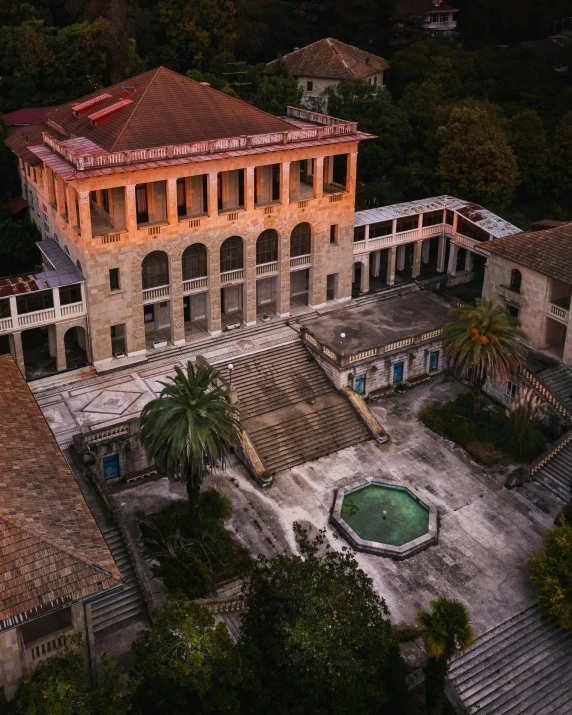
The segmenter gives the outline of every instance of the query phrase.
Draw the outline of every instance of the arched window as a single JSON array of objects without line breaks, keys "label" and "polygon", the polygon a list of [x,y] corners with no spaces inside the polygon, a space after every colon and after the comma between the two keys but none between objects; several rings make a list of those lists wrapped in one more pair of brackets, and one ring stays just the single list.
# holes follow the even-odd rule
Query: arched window
[{"label": "arched window", "polygon": [[304,222],[296,225],[291,234],[290,249],[290,253],[291,257],[294,257],[311,254],[311,228],[309,223]]},{"label": "arched window", "polygon": [[182,257],[183,279],[184,281],[207,276],[207,253],[206,246],[200,242],[187,247],[184,252]]},{"label": "arched window", "polygon": [[233,236],[226,239],[222,245],[220,251],[220,272],[222,273],[243,268],[243,239],[237,236]]},{"label": "arched window", "polygon": [[259,265],[278,261],[278,233],[273,229],[267,229],[259,235],[256,245],[256,264]]},{"label": "arched window", "polygon": [[522,275],[520,271],[514,268],[511,273],[510,289],[515,292],[520,293],[521,289]]},{"label": "arched window", "polygon": [[76,261],[76,265],[81,274],[83,275],[82,265],[78,258],[78,260]]},{"label": "arched window", "polygon": [[142,262],[142,279],[143,289],[153,288],[170,284],[169,283],[168,259],[167,254],[161,251],[154,251],[147,255]]}]

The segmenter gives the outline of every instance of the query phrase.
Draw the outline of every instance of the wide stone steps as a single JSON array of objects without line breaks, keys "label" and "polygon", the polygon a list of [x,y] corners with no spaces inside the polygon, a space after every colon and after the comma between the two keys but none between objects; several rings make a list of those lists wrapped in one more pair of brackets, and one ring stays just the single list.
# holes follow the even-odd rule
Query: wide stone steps
[{"label": "wide stone steps", "polygon": [[560,363],[559,364],[541,371],[536,376],[552,393],[556,397],[570,410],[572,410],[572,370]]},{"label": "wide stone steps", "polygon": [[130,558],[119,530],[112,529],[102,533],[112,554],[123,579],[124,589],[92,603],[92,618],[94,634],[99,634],[107,629],[118,625],[146,611],[146,604]]},{"label": "wide stone steps", "polygon": [[[370,433],[350,404],[335,388],[311,355],[300,342],[296,341],[235,360],[233,365],[232,384],[237,393],[241,420],[266,469],[272,473],[309,461],[370,438]],[[224,378],[229,379],[226,366],[217,366]]]},{"label": "wide stone steps", "polygon": [[572,500],[572,440],[564,445],[560,451],[556,452],[534,475],[535,480],[542,484],[548,489],[558,496],[567,503]]},{"label": "wide stone steps", "polygon": [[536,606],[531,606],[478,638],[473,646],[465,653],[452,662],[449,673],[449,683],[469,713],[478,713],[482,715],[539,715],[543,713],[569,713],[572,694],[572,631],[564,631],[552,620],[540,613]]}]

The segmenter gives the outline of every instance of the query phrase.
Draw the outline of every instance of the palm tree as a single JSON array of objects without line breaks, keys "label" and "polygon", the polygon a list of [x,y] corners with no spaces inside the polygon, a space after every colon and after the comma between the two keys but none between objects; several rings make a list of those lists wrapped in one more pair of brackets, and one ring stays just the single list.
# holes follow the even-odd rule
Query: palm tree
[{"label": "palm tree", "polygon": [[520,321],[510,316],[507,310],[484,299],[476,299],[476,306],[464,305],[451,310],[449,315],[458,319],[446,325],[444,329],[444,352],[448,365],[456,377],[470,381],[472,385],[473,403],[473,415],[478,415],[483,385],[487,379],[496,382],[507,379],[518,370],[526,355],[526,349],[520,341],[527,337],[520,327]]},{"label": "palm tree", "polygon": [[176,366],[176,376],[168,378],[170,382],[160,382],[163,388],[159,396],[144,407],[140,419],[142,439],[149,455],[153,459],[159,470],[175,481],[181,481],[186,484],[189,507],[189,528],[192,536],[200,537],[199,497],[201,484],[206,474],[219,463],[223,464],[231,448],[239,443],[240,429],[236,408],[230,404],[227,391],[216,383],[218,374],[208,365],[200,364],[196,368],[189,361],[186,372]]},{"label": "palm tree", "polygon": [[442,711],[445,686],[449,660],[455,653],[465,651],[475,641],[475,633],[470,624],[470,617],[467,607],[459,601],[448,599],[442,595],[430,602],[432,612],[419,612],[416,620],[426,647],[430,655],[425,671],[426,675],[425,688],[426,711],[432,715],[438,715]]}]

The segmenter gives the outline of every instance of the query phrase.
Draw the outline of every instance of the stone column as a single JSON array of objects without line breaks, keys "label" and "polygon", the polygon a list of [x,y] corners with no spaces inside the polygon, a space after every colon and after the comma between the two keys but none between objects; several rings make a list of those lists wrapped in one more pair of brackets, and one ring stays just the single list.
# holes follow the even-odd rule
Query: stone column
[{"label": "stone column", "polygon": [[280,203],[284,206],[289,204],[290,182],[290,162],[285,162],[280,165],[281,166],[280,173]]},{"label": "stone column", "polygon": [[438,251],[437,264],[437,271],[442,274],[445,270],[446,244],[447,239],[445,233],[439,237]]},{"label": "stone column", "polygon": [[467,249],[466,248],[465,263],[465,270],[468,271],[472,271],[473,267],[473,255],[471,251]]},{"label": "stone column", "polygon": [[451,242],[450,247],[448,267],[447,271],[448,275],[455,276],[456,274],[456,270],[457,258],[459,247]]},{"label": "stone column", "polygon": [[21,331],[17,331],[9,335],[10,351],[13,358],[24,377],[26,375],[25,371],[24,356],[22,341]]},{"label": "stone column", "polygon": [[314,198],[323,198],[323,187],[324,165],[324,159],[325,158],[321,157],[314,160],[314,175],[313,192]]},{"label": "stone column", "polygon": [[66,353],[65,348],[65,334],[69,326],[65,323],[55,323],[56,337],[56,367],[57,371],[63,371],[67,369]]},{"label": "stone column", "polygon": [[388,255],[387,274],[386,281],[389,286],[393,286],[395,282],[396,261],[397,247],[393,246],[388,249]]},{"label": "stone column", "polygon": [[245,245],[245,251],[244,274],[245,280],[243,298],[243,322],[246,327],[250,327],[256,325],[257,314],[256,297],[256,239],[253,237],[244,241]]},{"label": "stone column", "polygon": [[430,259],[430,239],[426,239],[422,241],[422,261],[424,264],[428,264]]},{"label": "stone column", "polygon": [[67,198],[68,212],[68,217],[70,226],[77,227],[81,229],[79,221],[79,217],[76,210],[76,193],[74,189],[70,185],[65,185],[65,189]]},{"label": "stone column", "polygon": [[179,250],[170,255],[170,293],[171,297],[170,306],[171,340],[175,346],[185,344],[184,312],[183,303],[182,255]]},{"label": "stone column", "polygon": [[[55,190],[56,208],[58,215],[63,215],[65,212],[65,185],[63,181],[58,177],[56,177],[55,186]],[[89,192],[87,192],[88,198],[89,200]]]},{"label": "stone column", "polygon": [[417,241],[414,245],[414,251],[412,269],[412,277],[416,278],[420,275],[421,269],[422,241]]},{"label": "stone column", "polygon": [[357,159],[358,155],[357,152],[351,152],[348,156],[347,166],[346,181],[346,190],[349,192],[355,193],[356,186],[357,168]]},{"label": "stone column", "polygon": [[361,261],[361,272],[360,289],[360,293],[365,293],[369,292],[370,286],[370,270],[369,266],[370,260],[370,254],[366,254]]},{"label": "stone column", "polygon": [[326,270],[323,259],[323,235],[316,233],[313,238],[312,255],[312,265],[309,276],[309,288],[308,301],[309,307],[316,309],[326,303]]},{"label": "stone column", "polygon": [[[142,285],[142,269],[141,267],[142,259],[140,255],[135,254],[133,258],[132,265],[131,283],[132,287],[131,303],[132,305],[131,320],[125,324],[126,336],[126,346],[129,356],[142,355],[146,354],[146,346],[144,316]],[[111,346],[111,342],[109,337],[109,346]]]},{"label": "stone column", "polygon": [[[208,190],[207,194],[208,208],[208,216],[211,218],[218,216],[218,172],[212,172],[208,174]],[[220,304],[220,297],[219,299],[219,306]]]},{"label": "stone column", "polygon": [[279,265],[278,288],[276,303],[276,312],[279,317],[284,318],[290,316],[290,239],[289,235],[279,237]]},{"label": "stone column", "polygon": [[132,233],[137,231],[137,221],[136,198],[136,189],[135,185],[127,185],[125,188],[125,209],[126,227],[128,232]]},{"label": "stone column", "polygon": [[178,225],[177,193],[177,179],[169,178],[167,184],[167,217],[169,224]]},{"label": "stone column", "polygon": [[220,267],[220,252],[218,247],[212,247],[208,253],[208,265],[209,287],[207,310],[207,328],[210,335],[214,337],[221,334],[221,290]]},{"label": "stone column", "polygon": [[251,211],[254,209],[255,193],[255,167],[247,167],[245,170],[245,207],[246,211]]},{"label": "stone column", "polygon": [[405,245],[401,245],[397,246],[397,270],[403,271],[405,267],[405,253],[406,255]]},{"label": "stone column", "polygon": [[84,242],[91,240],[92,234],[90,204],[90,197],[89,192],[78,192],[79,222],[81,237]]},{"label": "stone column", "polygon": [[380,274],[381,254],[381,250],[376,250],[370,254],[370,261],[373,261],[372,271],[373,277],[378,278]]}]

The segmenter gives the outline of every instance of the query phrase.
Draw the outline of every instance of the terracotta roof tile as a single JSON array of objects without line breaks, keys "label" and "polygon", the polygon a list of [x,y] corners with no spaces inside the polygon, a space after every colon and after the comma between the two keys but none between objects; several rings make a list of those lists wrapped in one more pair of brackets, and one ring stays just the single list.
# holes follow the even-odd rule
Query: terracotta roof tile
[{"label": "terracotta roof tile", "polygon": [[[390,67],[389,62],[382,58],[332,38],[326,38],[285,55],[283,59],[288,69],[293,75],[302,76],[338,79],[361,79]],[[274,62],[267,64],[266,71],[270,71]]]},{"label": "terracotta roof tile", "polygon": [[572,223],[567,223],[557,227],[541,231],[524,232],[492,240],[486,243],[486,250],[522,266],[529,268],[544,275],[572,284]]},{"label": "terracotta roof tile", "polygon": [[0,423],[0,627],[15,616],[60,598],[79,599],[119,583],[120,574],[67,464],[33,396],[11,356],[3,354],[0,358],[0,412],[5,416]]},{"label": "terracotta roof tile", "polygon": [[[46,111],[46,119],[56,123],[75,137],[84,137],[109,152],[179,144],[251,134],[287,131],[290,127],[287,123],[253,106],[163,67],[159,67],[115,85]],[[95,126],[89,116],[118,102],[127,89],[131,103],[123,107],[101,124]],[[76,117],[73,113],[74,106],[105,93],[112,95],[98,104],[84,116]]]}]

